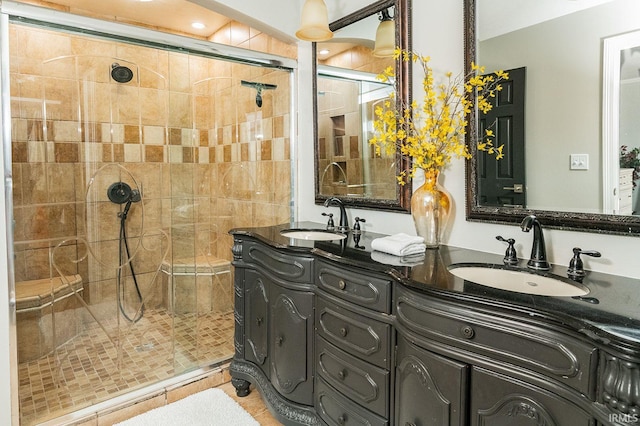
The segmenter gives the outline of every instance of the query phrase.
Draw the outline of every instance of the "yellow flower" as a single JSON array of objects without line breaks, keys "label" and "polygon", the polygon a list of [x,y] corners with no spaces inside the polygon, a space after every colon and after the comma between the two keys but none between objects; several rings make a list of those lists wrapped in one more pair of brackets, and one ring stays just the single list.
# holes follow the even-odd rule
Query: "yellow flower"
[{"label": "yellow flower", "polygon": [[[398,177],[398,181],[402,184],[415,175],[416,169],[421,169],[428,173],[438,171],[447,166],[454,157],[467,159],[471,156],[464,139],[466,132],[467,118],[474,106],[471,95],[475,95],[478,109],[484,113],[492,109],[491,99],[495,96],[495,92],[502,89],[498,82],[508,78],[508,74],[500,70],[493,75],[484,75],[485,68],[472,62],[472,72],[469,76],[459,75],[454,77],[452,72],[445,73],[445,82],[437,84],[432,68],[428,65],[431,57],[396,48],[393,57],[420,64],[424,76],[422,82],[424,94],[421,107],[414,99],[409,106],[397,107],[394,93],[381,106],[374,109],[375,118],[374,124],[375,135],[368,142],[375,147],[375,151],[378,156],[383,149],[388,156],[398,151],[404,156],[410,158],[412,166],[408,174],[403,172]],[[476,149],[495,155],[497,159],[504,158],[503,147],[494,147],[491,139],[494,135],[492,130],[486,129],[485,140],[478,141]],[[389,82],[393,81],[393,68],[388,68],[377,77],[382,81]]]}]

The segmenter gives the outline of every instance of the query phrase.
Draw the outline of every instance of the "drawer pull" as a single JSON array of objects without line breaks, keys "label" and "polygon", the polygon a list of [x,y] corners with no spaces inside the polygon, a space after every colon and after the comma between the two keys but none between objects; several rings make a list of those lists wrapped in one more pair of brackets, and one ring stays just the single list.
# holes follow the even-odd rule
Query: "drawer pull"
[{"label": "drawer pull", "polygon": [[284,340],[285,339],[281,336],[280,336],[276,338],[276,342],[278,346],[282,346],[282,344]]},{"label": "drawer pull", "polygon": [[342,370],[338,373],[338,377],[342,380],[344,380],[347,374],[346,370]]},{"label": "drawer pull", "polygon": [[259,326],[263,323],[264,319],[262,317],[258,317],[256,320],[256,324]]},{"label": "drawer pull", "polygon": [[347,416],[343,414],[344,415],[339,416],[337,420],[339,425],[345,425],[347,420]]},{"label": "drawer pull", "polygon": [[348,329],[345,327],[341,327],[339,331],[341,336],[344,337],[346,337],[348,333]]},{"label": "drawer pull", "polygon": [[340,280],[338,284],[340,289],[343,290],[346,288],[346,284],[344,280]]},{"label": "drawer pull", "polygon": [[475,333],[474,329],[470,326],[465,326],[461,328],[461,333],[464,338],[470,339],[474,337]]}]

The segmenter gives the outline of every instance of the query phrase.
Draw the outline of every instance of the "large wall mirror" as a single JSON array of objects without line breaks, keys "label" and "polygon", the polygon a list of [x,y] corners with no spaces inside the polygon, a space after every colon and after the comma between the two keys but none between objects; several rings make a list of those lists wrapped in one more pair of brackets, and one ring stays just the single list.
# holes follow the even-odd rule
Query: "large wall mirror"
[{"label": "large wall mirror", "polygon": [[[409,104],[411,95],[411,63],[393,59],[393,53],[380,50],[380,35],[385,25],[389,31],[387,35],[388,45],[411,49],[410,26],[410,0],[381,0],[361,9],[330,24],[334,37],[326,42],[314,43],[314,102],[315,176],[315,202],[320,205],[329,197],[339,197],[345,205],[366,208],[409,211],[411,184],[398,186],[396,176],[410,165],[398,154],[390,157],[376,156],[369,144],[373,129],[374,109],[378,104],[386,100],[391,92],[396,91],[396,99],[399,104]],[[375,77],[389,66],[396,68],[396,84],[383,84]]]},{"label": "large wall mirror", "polygon": [[640,47],[607,42],[621,35],[640,31],[640,2],[633,0],[558,1],[554,0],[464,0],[465,28],[465,65],[468,72],[472,61],[485,66],[487,71],[501,69],[510,71],[514,77],[496,99],[498,104],[490,116],[474,112],[469,123],[467,143],[474,147],[485,126],[493,124],[500,142],[505,144],[506,157],[497,163],[473,149],[473,158],[467,163],[467,220],[490,222],[518,222],[526,215],[535,213],[546,227],[640,236],[640,183],[621,154],[640,147],[640,128],[637,117],[640,100]]}]

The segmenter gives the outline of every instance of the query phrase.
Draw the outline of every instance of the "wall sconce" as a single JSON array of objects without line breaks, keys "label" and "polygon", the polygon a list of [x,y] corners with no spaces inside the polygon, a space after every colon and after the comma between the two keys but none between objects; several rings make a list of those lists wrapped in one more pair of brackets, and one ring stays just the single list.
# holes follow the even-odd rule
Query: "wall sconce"
[{"label": "wall sconce", "polygon": [[380,22],[376,31],[375,45],[372,54],[377,57],[386,57],[393,56],[395,49],[395,24],[387,9],[385,9],[380,12]]},{"label": "wall sconce", "polygon": [[301,24],[300,28],[296,33],[296,37],[302,40],[316,42],[325,41],[330,39],[334,36],[328,25],[328,12],[324,0],[306,0],[303,6],[301,17]]}]

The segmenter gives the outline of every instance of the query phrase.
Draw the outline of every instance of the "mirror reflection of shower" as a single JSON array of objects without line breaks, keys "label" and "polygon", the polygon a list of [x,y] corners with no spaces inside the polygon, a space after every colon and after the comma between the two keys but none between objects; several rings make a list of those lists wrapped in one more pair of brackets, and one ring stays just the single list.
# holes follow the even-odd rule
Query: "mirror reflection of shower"
[{"label": "mirror reflection of shower", "polygon": [[[138,282],[131,255],[126,232],[126,220],[132,203],[136,203],[141,201],[141,195],[139,190],[133,189],[126,183],[121,181],[111,184],[107,191],[107,195],[110,201],[116,204],[125,205],[124,209],[117,214],[120,220],[120,228],[118,250],[119,265],[116,278],[116,284],[118,303],[119,308],[124,318],[130,322],[134,323],[140,320],[144,314],[144,306],[143,299]],[[125,264],[128,264],[131,274],[140,307],[132,317],[125,311],[125,283],[122,278],[122,271]]]},{"label": "mirror reflection of shower", "polygon": [[343,178],[342,180],[337,181],[333,179],[335,184],[336,183],[347,184],[347,178],[345,170],[336,162],[332,162],[327,165],[323,171],[322,176],[320,181],[322,186],[324,183],[325,175],[331,167],[336,167],[340,172]]}]

